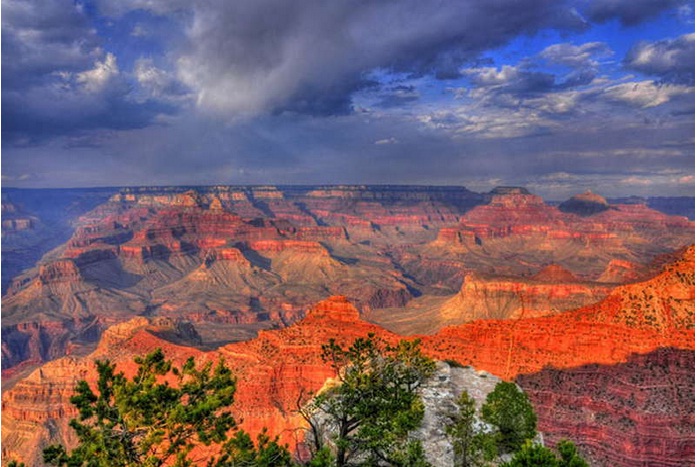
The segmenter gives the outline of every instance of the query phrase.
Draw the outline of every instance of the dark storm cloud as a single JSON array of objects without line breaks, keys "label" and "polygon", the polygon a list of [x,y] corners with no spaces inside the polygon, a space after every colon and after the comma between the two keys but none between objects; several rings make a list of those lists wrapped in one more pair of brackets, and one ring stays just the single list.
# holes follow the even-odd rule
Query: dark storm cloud
[{"label": "dark storm cloud", "polygon": [[579,28],[583,23],[566,4],[553,0],[532,0],[524,2],[501,0],[484,2],[462,1],[408,0],[385,2],[346,2],[265,0],[229,1],[212,0],[196,4],[193,23],[189,31],[190,47],[178,61],[180,77],[197,91],[199,106],[219,112],[256,114],[287,109],[309,113],[347,113],[351,94],[366,86],[365,73],[377,68],[420,76],[455,77],[464,61],[474,59],[484,50],[504,44],[517,35],[534,32],[544,27]]},{"label": "dark storm cloud", "polygon": [[68,71],[76,71],[89,67],[100,54],[98,38],[87,19],[73,2],[64,0],[3,0],[1,9],[2,13],[2,58],[3,86],[18,87],[31,84],[45,75],[59,70]]},{"label": "dark storm cloud", "polygon": [[[570,36],[567,43],[541,45],[537,51],[526,48],[575,29],[595,27],[581,15],[595,22],[618,18],[627,24],[645,20],[678,3],[669,2],[572,0],[418,0],[353,1],[219,0],[99,0],[88,17],[78,4],[67,0],[3,1],[3,142],[14,141],[3,155],[3,179],[17,186],[58,186],[133,184],[397,183],[462,184],[486,191],[496,184],[529,184],[544,195],[584,186],[606,194],[651,193],[683,193],[694,186],[694,86],[668,79],[683,53],[679,40],[638,44],[623,65],[649,77],[623,76],[616,61],[608,60],[616,38],[582,44],[572,41],[599,35]],[[660,51],[676,57],[663,64],[656,56]],[[142,36],[158,46],[138,48]],[[641,65],[639,57],[652,58]]]},{"label": "dark storm cloud", "polygon": [[116,130],[142,127],[151,123],[158,114],[175,110],[169,105],[157,102],[144,95],[137,101],[132,94],[133,87],[126,75],[120,70],[117,57],[103,50],[100,41],[81,4],[67,0],[2,1],[2,92],[3,144],[31,144],[60,135],[77,134],[85,130],[100,129]]},{"label": "dark storm cloud", "polygon": [[688,84],[694,83],[695,75],[695,49],[694,34],[687,34],[674,39],[670,39],[653,42],[640,42],[631,48],[624,60],[624,66],[628,69],[654,76],[665,82],[671,82]]},{"label": "dark storm cloud", "polygon": [[593,0],[584,12],[591,21],[603,23],[618,17],[623,25],[628,26],[636,25],[652,18],[664,11],[685,5],[689,5],[689,2],[685,0]]}]

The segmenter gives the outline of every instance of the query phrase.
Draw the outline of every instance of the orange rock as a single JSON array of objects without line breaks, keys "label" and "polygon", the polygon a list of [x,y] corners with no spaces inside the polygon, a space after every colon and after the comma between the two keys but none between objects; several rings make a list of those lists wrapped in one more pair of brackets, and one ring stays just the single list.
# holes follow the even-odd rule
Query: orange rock
[{"label": "orange rock", "polygon": [[[356,309],[345,297],[335,296],[319,303],[308,311],[305,319],[285,329],[260,332],[258,338],[225,346],[216,351],[204,353],[190,348],[176,346],[153,335],[143,317],[121,325],[105,333],[101,345],[86,359],[67,357],[46,364],[3,394],[3,454],[30,461],[49,436],[51,428],[61,441],[70,442],[65,418],[75,415],[67,400],[76,379],[84,378],[93,381],[95,376],[90,362],[96,358],[110,358],[127,368],[132,368],[132,357],[162,346],[170,358],[181,361],[192,354],[199,362],[223,356],[239,378],[234,412],[242,419],[241,426],[254,434],[264,426],[294,448],[302,437],[302,422],[295,409],[321,387],[333,371],[321,360],[321,346],[332,338],[346,346],[356,338],[373,333],[393,343],[401,337],[361,320]],[[611,365],[631,362],[634,354],[645,354],[664,347],[694,351],[694,328],[688,308],[694,313],[694,248],[687,250],[678,262],[667,266],[657,277],[640,284],[619,287],[600,303],[552,317],[500,321],[485,320],[448,328],[432,336],[422,336],[422,344],[426,353],[437,359],[452,359],[509,379],[553,367],[561,369],[596,363]],[[602,446],[603,453],[615,446],[631,445],[637,432],[631,429],[604,431],[603,419],[585,418],[587,427],[573,432],[572,439],[584,446]],[[666,440],[659,449],[670,458],[683,459],[689,452],[683,441],[695,438],[689,434]],[[597,393],[593,386],[581,386],[576,389],[588,407],[610,403],[607,392]],[[555,411],[540,410],[540,424],[549,434],[568,425],[568,419],[557,420]],[[612,456],[614,465],[632,465],[637,451],[627,448]],[[635,287],[658,295],[658,300],[637,296]],[[630,402],[621,402],[613,414],[633,410]],[[641,313],[628,314],[640,302]],[[648,446],[640,456],[651,459]],[[660,391],[655,397],[662,401]]]}]

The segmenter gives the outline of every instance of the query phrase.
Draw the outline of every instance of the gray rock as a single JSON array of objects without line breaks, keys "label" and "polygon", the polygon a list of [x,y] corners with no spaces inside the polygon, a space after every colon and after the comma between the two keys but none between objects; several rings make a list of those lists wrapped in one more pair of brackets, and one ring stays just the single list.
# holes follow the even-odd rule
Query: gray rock
[{"label": "gray rock", "polygon": [[[449,415],[457,411],[456,402],[464,390],[475,400],[477,412],[486,399],[487,394],[492,391],[501,380],[497,377],[489,373],[476,370],[470,367],[459,368],[451,366],[443,362],[437,362],[437,367],[434,376],[421,388],[420,392],[425,408],[424,418],[421,427],[413,434],[414,438],[421,441],[428,461],[435,467],[452,467],[454,460],[453,447],[445,431],[450,419]],[[492,429],[485,423],[478,419],[479,429],[484,430]]]}]

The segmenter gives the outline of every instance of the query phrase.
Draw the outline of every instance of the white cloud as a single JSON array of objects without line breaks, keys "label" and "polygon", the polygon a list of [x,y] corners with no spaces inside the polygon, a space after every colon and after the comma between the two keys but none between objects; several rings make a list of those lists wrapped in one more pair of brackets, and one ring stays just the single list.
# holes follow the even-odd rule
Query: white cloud
[{"label": "white cloud", "polygon": [[119,76],[119,70],[115,56],[111,53],[107,53],[103,61],[97,61],[92,69],[81,72],[76,75],[76,81],[82,85],[87,92],[93,93],[97,93],[102,91],[111,84],[113,80]]},{"label": "white cloud", "polygon": [[660,77],[665,80],[687,84],[694,83],[695,51],[694,44],[696,35],[692,33],[675,38],[653,42],[641,42],[634,46],[627,54],[624,61],[625,68]]},{"label": "white cloud", "polygon": [[550,62],[576,68],[577,67],[596,67],[598,64],[597,59],[610,56],[614,53],[605,43],[599,42],[590,42],[578,46],[568,43],[564,43],[554,44],[544,49],[538,56]]},{"label": "white cloud", "polygon": [[682,85],[668,84],[658,84],[652,81],[647,81],[624,83],[608,87],[604,92],[604,97],[612,101],[616,101],[642,108],[649,108],[658,106],[666,103],[679,96],[686,95],[694,92],[694,87]]}]

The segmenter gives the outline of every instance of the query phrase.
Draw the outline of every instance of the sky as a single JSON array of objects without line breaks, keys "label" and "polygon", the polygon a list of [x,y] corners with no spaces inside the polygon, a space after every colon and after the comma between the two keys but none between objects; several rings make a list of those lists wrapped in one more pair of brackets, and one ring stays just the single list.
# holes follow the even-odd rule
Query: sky
[{"label": "sky", "polygon": [[105,0],[2,0],[2,187],[76,187],[95,186],[253,184],[399,184],[460,185],[479,192],[501,185],[521,185],[547,198],[560,200],[589,189],[606,196],[694,196],[694,134],[695,96],[694,3],[681,0]]}]

